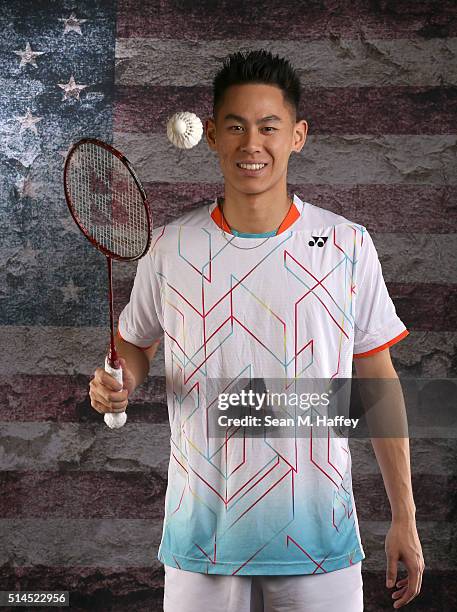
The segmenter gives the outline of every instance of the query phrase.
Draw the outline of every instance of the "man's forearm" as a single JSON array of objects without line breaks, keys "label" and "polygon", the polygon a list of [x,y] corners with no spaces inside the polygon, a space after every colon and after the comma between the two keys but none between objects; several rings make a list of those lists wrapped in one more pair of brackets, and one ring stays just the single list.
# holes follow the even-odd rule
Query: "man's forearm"
[{"label": "man's forearm", "polygon": [[390,503],[393,520],[415,519],[415,512],[416,510],[412,491],[410,461],[409,442],[409,438],[398,437],[392,438],[377,437],[371,439],[373,447],[382,475],[385,487]]},{"label": "man's forearm", "polygon": [[399,379],[391,361],[389,350],[385,350],[367,358],[358,359],[356,363],[357,377],[361,379],[372,379],[360,387],[367,399],[367,420],[372,429],[373,436],[371,440],[373,447],[382,475],[385,487],[391,506],[392,518],[397,519],[415,517],[415,506],[412,491],[410,457],[406,410],[403,393]]}]

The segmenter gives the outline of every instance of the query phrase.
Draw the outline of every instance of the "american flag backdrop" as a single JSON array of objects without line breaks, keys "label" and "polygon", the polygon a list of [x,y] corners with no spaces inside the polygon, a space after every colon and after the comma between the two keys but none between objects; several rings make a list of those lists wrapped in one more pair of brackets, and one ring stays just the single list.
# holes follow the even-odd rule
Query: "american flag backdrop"
[{"label": "american flag backdrop", "polygon": [[[163,352],[159,350],[146,383],[130,399],[128,424],[121,430],[109,430],[88,402],[88,383],[95,368],[102,365],[109,337],[105,259],[82,236],[68,213],[62,189],[63,161],[71,143],[86,135],[110,141],[129,157],[146,188],[157,227],[222,192],[223,181],[217,160],[203,141],[191,151],[176,150],[166,139],[165,121],[175,112],[188,109],[203,119],[211,115],[211,79],[231,51],[265,48],[291,59],[304,84],[301,111],[310,124],[309,138],[300,155],[290,156],[289,185],[300,197],[366,226],[372,232],[390,294],[411,335],[390,350],[399,376],[457,378],[457,202],[457,6],[454,0],[309,1],[271,0],[261,3],[232,1],[148,0],[10,0],[0,5],[0,87],[0,327],[0,590],[68,590],[74,610],[162,610],[163,566],[155,559],[161,534],[169,452],[169,427],[164,385]],[[454,439],[411,439],[413,482],[419,531],[427,567],[420,596],[407,609],[442,612],[457,609],[456,474],[457,447]],[[384,537],[390,522],[389,506],[370,440],[351,440],[354,488],[362,538],[367,557],[363,563],[366,611],[393,609],[385,583]],[[127,302],[137,264],[113,264],[117,314]]]}]

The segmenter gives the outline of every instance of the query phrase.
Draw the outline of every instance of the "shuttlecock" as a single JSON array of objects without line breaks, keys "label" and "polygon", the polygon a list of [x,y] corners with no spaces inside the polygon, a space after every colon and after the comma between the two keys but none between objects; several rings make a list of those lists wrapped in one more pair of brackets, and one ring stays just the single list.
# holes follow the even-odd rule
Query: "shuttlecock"
[{"label": "shuttlecock", "polygon": [[184,149],[189,149],[195,146],[201,139],[203,131],[203,126],[201,120],[196,114],[189,112],[177,112],[167,121],[167,135],[169,139],[176,147]]}]

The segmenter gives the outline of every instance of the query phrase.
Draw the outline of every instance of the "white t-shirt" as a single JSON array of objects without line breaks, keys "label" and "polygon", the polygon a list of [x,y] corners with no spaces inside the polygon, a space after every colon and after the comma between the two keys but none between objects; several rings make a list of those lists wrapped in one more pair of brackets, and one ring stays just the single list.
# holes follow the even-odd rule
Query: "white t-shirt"
[{"label": "white t-shirt", "polygon": [[269,238],[246,238],[224,233],[216,199],[184,215],[168,225],[154,229],[150,252],[139,261],[131,298],[119,317],[119,332],[123,339],[144,349],[163,336],[171,448],[163,530],[158,556],[162,563],[190,571],[213,574],[241,575],[298,574],[322,573],[339,569],[364,559],[352,490],[351,459],[347,438],[299,437],[288,440],[264,437],[222,439],[207,436],[208,401],[204,392],[208,380],[247,377],[274,379],[352,377],[352,357],[363,357],[393,344],[409,334],[388,294],[375,246],[366,228],[334,213],[305,202],[294,194],[292,207],[278,234]]}]

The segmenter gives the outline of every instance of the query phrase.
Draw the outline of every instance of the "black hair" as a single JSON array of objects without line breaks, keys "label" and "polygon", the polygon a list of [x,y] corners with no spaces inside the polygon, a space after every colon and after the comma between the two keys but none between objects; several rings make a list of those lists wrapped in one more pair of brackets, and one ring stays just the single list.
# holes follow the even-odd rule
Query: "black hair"
[{"label": "black hair", "polygon": [[224,59],[223,66],[215,76],[213,82],[213,117],[216,118],[216,114],[221,106],[225,92],[231,85],[252,83],[267,84],[279,87],[282,90],[285,102],[289,104],[293,110],[296,119],[298,115],[301,91],[301,85],[298,75],[288,60],[263,49],[247,52],[239,51],[231,54]]}]

